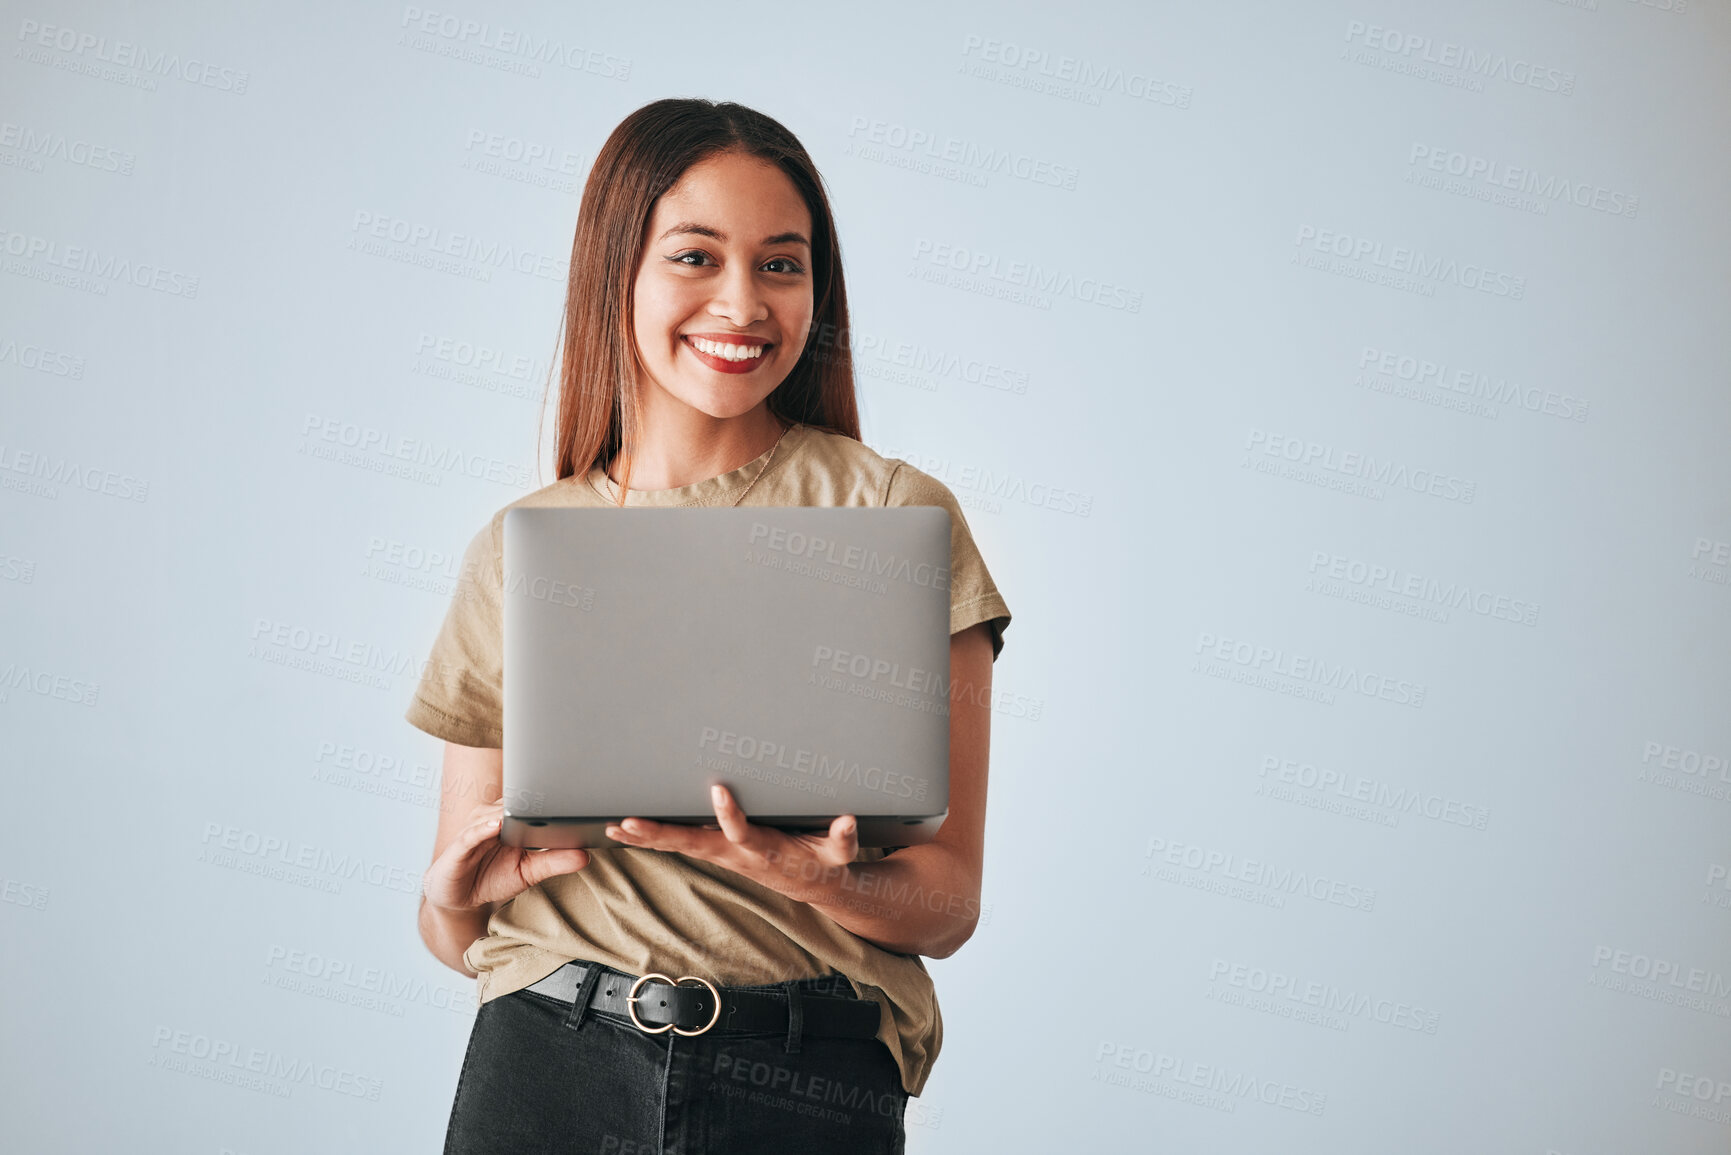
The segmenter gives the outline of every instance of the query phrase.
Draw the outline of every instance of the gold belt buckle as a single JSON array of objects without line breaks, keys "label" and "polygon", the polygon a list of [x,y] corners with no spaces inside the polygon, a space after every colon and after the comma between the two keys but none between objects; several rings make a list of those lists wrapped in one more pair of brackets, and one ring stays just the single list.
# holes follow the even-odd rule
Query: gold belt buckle
[{"label": "gold belt buckle", "polygon": [[[638,1028],[648,1034],[659,1034],[671,1030],[682,1036],[690,1037],[700,1035],[711,1029],[719,1019],[721,1001],[718,990],[707,980],[697,976],[684,976],[675,980],[663,974],[653,972],[639,977],[630,988],[627,1000],[629,1017]],[[708,989],[712,996],[714,1008],[710,1021],[699,1029],[689,1031],[679,1028],[672,1022],[653,1029],[639,1019],[636,1010],[636,1004],[639,1000],[638,992],[641,986],[652,979],[659,979],[672,987],[692,982],[701,984]]]}]

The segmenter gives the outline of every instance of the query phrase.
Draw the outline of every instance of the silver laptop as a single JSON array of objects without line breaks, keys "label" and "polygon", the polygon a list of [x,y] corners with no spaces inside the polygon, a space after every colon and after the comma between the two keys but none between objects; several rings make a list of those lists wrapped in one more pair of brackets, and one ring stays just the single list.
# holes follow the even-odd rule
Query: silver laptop
[{"label": "silver laptop", "polygon": [[531,848],[610,846],[604,826],[629,816],[692,824],[714,824],[710,785],[726,784],[753,822],[792,831],[823,831],[838,814],[854,814],[863,846],[905,846],[929,841],[948,811],[950,514],[940,507],[775,507],[736,508],[513,508],[504,514],[503,841]]}]

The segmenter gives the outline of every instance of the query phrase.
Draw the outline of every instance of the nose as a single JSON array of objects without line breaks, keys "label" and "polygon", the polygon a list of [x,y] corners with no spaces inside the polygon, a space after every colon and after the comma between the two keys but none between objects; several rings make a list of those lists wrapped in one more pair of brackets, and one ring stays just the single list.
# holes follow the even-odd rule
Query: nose
[{"label": "nose", "polygon": [[714,282],[715,292],[708,305],[710,313],[729,322],[733,327],[742,329],[767,317],[768,310],[756,278],[756,270],[747,263],[732,262],[721,277]]}]

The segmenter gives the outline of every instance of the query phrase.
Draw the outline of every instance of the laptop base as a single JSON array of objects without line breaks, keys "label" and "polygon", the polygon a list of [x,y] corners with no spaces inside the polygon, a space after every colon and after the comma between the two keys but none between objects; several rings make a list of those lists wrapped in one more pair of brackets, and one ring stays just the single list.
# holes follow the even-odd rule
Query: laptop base
[{"label": "laptop base", "polygon": [[[502,819],[501,842],[524,849],[598,848],[626,846],[605,836],[605,827],[629,816],[585,817],[520,816],[507,813]],[[946,817],[948,812],[922,817],[857,815],[860,847],[901,847],[929,843]],[[820,816],[751,816],[752,823],[776,828],[791,833],[824,833],[833,819]],[[662,817],[655,821],[699,826],[716,824],[714,813],[698,816]]]}]

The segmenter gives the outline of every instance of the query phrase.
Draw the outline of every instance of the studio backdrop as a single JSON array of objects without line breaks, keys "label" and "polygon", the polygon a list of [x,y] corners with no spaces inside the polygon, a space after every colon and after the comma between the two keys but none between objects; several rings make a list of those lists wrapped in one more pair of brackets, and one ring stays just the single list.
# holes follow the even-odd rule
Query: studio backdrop
[{"label": "studio backdrop", "polygon": [[911,1151],[1710,1153],[1731,1147],[1731,230],[1731,12],[1721,0],[1512,0],[789,6],[496,3],[154,4],[4,0],[0,101],[0,996],[0,1089],[8,1149],[265,1155],[438,1149],[475,1010],[474,984],[429,955],[414,918],[441,800],[440,744],[402,720],[475,526],[553,478],[548,397],[579,195],[600,142],[629,111],[669,95],[739,101],[783,121],[812,152],[838,213],[865,441],[950,486],[1014,615],[994,670],[987,861],[979,930],[934,971],[946,1035],[930,1084],[907,1113]]}]

